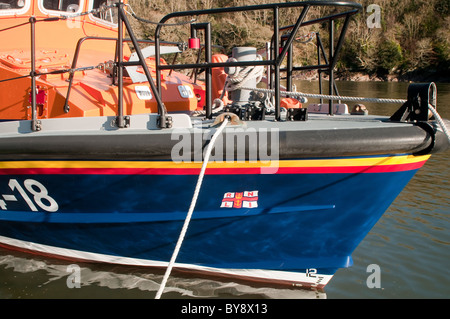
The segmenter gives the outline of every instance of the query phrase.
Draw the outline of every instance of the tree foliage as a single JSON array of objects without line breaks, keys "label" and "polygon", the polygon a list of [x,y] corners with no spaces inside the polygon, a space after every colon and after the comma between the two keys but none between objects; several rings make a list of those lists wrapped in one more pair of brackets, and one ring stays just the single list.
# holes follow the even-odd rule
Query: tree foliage
[{"label": "tree foliage", "polygon": [[[450,0],[359,0],[363,8],[361,13],[353,17],[348,29],[346,39],[340,56],[341,60],[337,67],[343,71],[355,71],[384,76],[395,74],[399,75],[417,70],[437,71],[450,73]],[[249,45],[263,48],[265,42],[269,40],[272,33],[271,23],[273,18],[270,12],[256,11],[208,17],[213,29],[213,43],[224,47],[229,54],[232,47]],[[138,16],[158,22],[163,16],[171,12],[234,6],[240,6],[276,2],[267,0],[129,0]],[[296,56],[296,63],[316,63],[316,49],[313,43],[297,45],[300,54]],[[186,41],[189,36],[189,26],[183,27],[163,28],[163,39],[169,41]],[[381,10],[380,27],[375,28],[367,26],[371,12],[366,9],[372,4],[378,5]],[[280,26],[294,24],[299,14],[299,9],[286,9],[280,16]],[[135,22],[141,37],[153,38],[155,25]],[[311,31],[319,32],[327,44],[327,25],[304,27],[300,32],[306,34]],[[314,19],[333,9],[325,7],[317,7],[309,11],[309,18]],[[204,18],[198,17],[200,23]],[[341,27],[338,22],[336,28]]]}]

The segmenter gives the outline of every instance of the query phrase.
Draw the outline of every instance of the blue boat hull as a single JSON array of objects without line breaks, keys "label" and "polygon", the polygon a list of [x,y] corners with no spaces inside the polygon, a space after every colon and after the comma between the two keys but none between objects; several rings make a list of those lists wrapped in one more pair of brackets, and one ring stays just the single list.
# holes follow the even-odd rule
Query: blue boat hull
[{"label": "blue boat hull", "polygon": [[[176,263],[181,268],[225,270],[229,269],[264,270],[301,273],[312,276],[331,276],[338,268],[351,266],[351,253],[370,230],[427,158],[398,160],[394,157],[380,157],[376,165],[366,166],[364,157],[346,159],[351,164],[320,167],[316,160],[295,160],[295,168],[284,166],[273,174],[252,174],[253,166],[244,171],[213,169],[205,177],[190,225]],[[0,192],[3,196],[0,218],[0,240],[3,244],[33,250],[31,243],[48,248],[35,251],[67,258],[65,250],[89,253],[80,259],[103,261],[99,256],[107,256],[118,263],[134,263],[130,260],[155,261],[155,266],[163,267],[170,259],[191,201],[197,179],[195,172],[184,168],[176,174],[172,171],[132,170],[114,168],[115,172],[96,169],[64,168],[54,169],[51,161],[45,161],[43,167],[28,167],[30,162],[24,161],[19,168],[3,169],[0,178]],[[300,282],[296,280],[278,280],[283,283],[306,286],[323,287],[326,281]],[[396,160],[395,165],[381,165],[387,158]]]}]

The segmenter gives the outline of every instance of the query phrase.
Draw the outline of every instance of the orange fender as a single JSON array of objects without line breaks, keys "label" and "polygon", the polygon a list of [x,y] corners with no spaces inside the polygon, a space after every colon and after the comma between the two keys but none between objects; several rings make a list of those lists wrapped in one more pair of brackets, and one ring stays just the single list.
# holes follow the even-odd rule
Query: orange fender
[{"label": "orange fender", "polygon": [[293,108],[301,108],[302,106],[302,105],[297,99],[291,98],[282,98],[280,104],[281,107],[285,107],[286,109]]}]

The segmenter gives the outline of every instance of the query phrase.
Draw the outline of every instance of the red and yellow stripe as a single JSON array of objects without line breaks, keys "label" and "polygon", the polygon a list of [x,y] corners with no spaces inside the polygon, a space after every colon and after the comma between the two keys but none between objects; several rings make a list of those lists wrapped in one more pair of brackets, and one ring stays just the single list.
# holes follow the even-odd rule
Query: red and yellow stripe
[{"label": "red and yellow stripe", "polygon": [[[242,174],[262,174],[266,173],[277,174],[318,174],[341,173],[376,173],[406,171],[418,169],[427,161],[430,155],[418,156],[406,155],[391,156],[325,159],[310,159],[243,162],[238,161],[230,162],[210,162],[207,167],[206,174],[213,175]],[[66,160],[60,161],[48,160],[41,160],[37,161],[0,161],[0,175],[50,174],[106,174],[125,175],[129,174],[154,175],[198,175],[202,165],[201,161],[188,163],[184,162],[162,161],[74,161]]]}]

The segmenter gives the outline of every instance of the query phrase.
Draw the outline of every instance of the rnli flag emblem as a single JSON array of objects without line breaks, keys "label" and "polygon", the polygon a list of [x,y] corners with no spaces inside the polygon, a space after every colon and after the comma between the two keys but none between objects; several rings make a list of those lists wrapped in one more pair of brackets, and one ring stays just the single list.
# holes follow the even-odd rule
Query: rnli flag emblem
[{"label": "rnli flag emblem", "polygon": [[242,192],[229,192],[225,193],[220,207],[223,208],[254,208],[258,207],[258,191],[246,191]]}]

